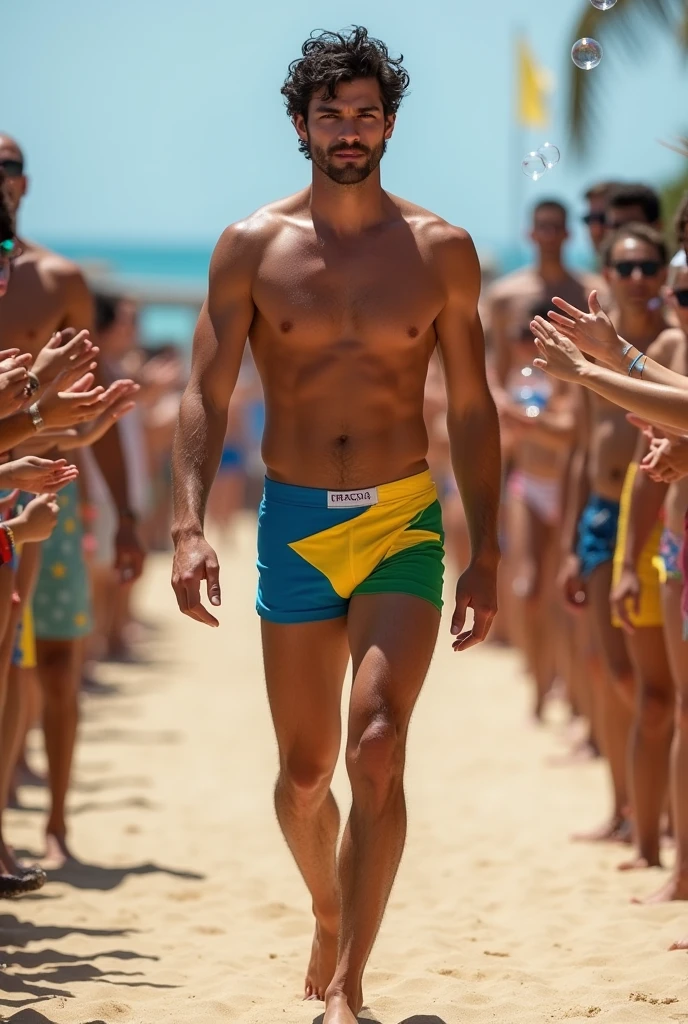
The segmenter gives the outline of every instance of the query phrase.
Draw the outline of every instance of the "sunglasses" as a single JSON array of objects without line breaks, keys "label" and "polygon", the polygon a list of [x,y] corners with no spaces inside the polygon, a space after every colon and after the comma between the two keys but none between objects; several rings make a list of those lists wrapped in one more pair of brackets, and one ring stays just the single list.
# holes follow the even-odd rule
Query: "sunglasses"
[{"label": "sunglasses", "polygon": [[3,160],[0,160],[0,170],[4,171],[5,175],[9,178],[17,178],[22,176],[24,171],[23,164],[21,161],[13,159],[7,159]]},{"label": "sunglasses", "polygon": [[688,289],[674,289],[672,293],[676,300],[678,305],[684,308],[688,308]]},{"label": "sunglasses", "polygon": [[600,225],[606,225],[606,216],[604,212],[592,212],[585,215],[581,218],[583,223],[587,226],[590,226],[595,224]]},{"label": "sunglasses", "polygon": [[657,275],[664,265],[659,261],[654,260],[633,261],[630,260],[626,261],[620,261],[611,265],[622,279],[630,279],[636,269],[640,270],[643,277],[647,278],[651,278]]}]

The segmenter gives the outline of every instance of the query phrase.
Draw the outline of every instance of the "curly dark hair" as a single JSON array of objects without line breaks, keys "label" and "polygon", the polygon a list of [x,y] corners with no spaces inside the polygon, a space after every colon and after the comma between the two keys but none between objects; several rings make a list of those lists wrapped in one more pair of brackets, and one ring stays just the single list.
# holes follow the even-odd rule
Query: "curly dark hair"
[{"label": "curly dark hair", "polygon": [[4,191],[5,173],[0,169],[0,242],[12,240],[14,236],[14,220]]},{"label": "curly dark hair", "polygon": [[[385,116],[396,113],[409,86],[410,78],[402,64],[403,54],[396,58],[391,57],[387,47],[382,41],[369,37],[366,27],[354,26],[347,32],[314,31],[302,46],[302,57],[290,63],[288,75],[280,92],[285,98],[288,115],[293,119],[299,115],[307,118],[309,102],[314,93],[324,89],[324,100],[332,100],[340,83],[360,78],[374,78],[378,80]],[[299,148],[304,155],[309,156],[307,143],[300,141]]]}]

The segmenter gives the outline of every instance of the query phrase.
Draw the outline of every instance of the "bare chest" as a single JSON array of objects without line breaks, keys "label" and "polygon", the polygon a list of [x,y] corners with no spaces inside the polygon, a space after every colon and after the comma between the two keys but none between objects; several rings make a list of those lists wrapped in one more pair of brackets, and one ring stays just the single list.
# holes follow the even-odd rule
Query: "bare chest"
[{"label": "bare chest", "polygon": [[46,343],[54,331],[64,326],[65,306],[64,295],[56,283],[38,274],[32,267],[17,269],[11,280],[7,294],[0,304],[0,348],[18,346],[35,355]]},{"label": "bare chest", "polygon": [[426,336],[433,328],[434,321],[442,308],[444,299],[442,289],[430,266],[412,244],[387,242],[353,246],[309,245],[284,243],[267,252],[262,262],[254,290],[254,298],[258,312],[256,327],[267,326],[272,337],[298,339],[298,347],[321,346],[327,341],[361,343],[368,346],[396,344],[402,347]]}]

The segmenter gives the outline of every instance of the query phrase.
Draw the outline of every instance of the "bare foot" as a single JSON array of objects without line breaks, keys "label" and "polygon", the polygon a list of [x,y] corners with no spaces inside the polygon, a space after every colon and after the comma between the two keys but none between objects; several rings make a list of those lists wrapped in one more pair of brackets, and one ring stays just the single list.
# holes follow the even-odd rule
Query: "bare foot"
[{"label": "bare foot", "polygon": [[70,863],[75,864],[77,861],[68,848],[65,836],[59,836],[53,833],[48,832],[46,835],[46,851],[44,856],[41,861],[41,865],[45,870],[54,871],[62,869],[66,864]]},{"label": "bare foot", "polygon": [[600,827],[599,829],[584,833],[576,833],[571,836],[572,841],[577,842],[603,842],[630,843],[632,836],[630,823],[625,819],[614,817],[609,823]]},{"label": "bare foot", "polygon": [[344,994],[342,993],[336,993],[327,997],[326,1004],[326,1008],[323,1020],[323,1024],[358,1024],[356,1015],[350,1007]]},{"label": "bare foot", "polygon": [[688,878],[684,877],[678,877],[674,875],[670,880],[655,893],[644,899],[634,898],[631,902],[637,905],[653,905],[668,902],[682,900],[688,900]]},{"label": "bare foot", "polygon": [[638,856],[622,863],[617,866],[617,870],[624,872],[639,870],[644,870],[655,867],[662,867],[659,857],[651,860],[645,857]]},{"label": "bare foot", "polygon": [[673,943],[669,948],[670,951],[679,950],[688,950],[688,937]]},{"label": "bare foot", "polygon": [[310,961],[308,967],[305,982],[305,1000],[324,1000],[326,991],[334,975],[337,961],[338,937],[338,931],[327,930],[323,924],[316,922]]}]

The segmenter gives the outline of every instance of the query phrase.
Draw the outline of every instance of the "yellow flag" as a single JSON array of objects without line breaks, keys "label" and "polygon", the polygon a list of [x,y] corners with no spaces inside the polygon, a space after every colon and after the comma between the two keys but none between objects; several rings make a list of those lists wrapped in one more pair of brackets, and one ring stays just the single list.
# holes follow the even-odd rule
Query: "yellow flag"
[{"label": "yellow flag", "polygon": [[549,117],[547,98],[549,90],[549,73],[538,66],[526,41],[521,39],[518,43],[518,52],[517,56],[518,72],[517,113],[519,122],[525,127],[538,128],[543,128],[548,125]]}]

